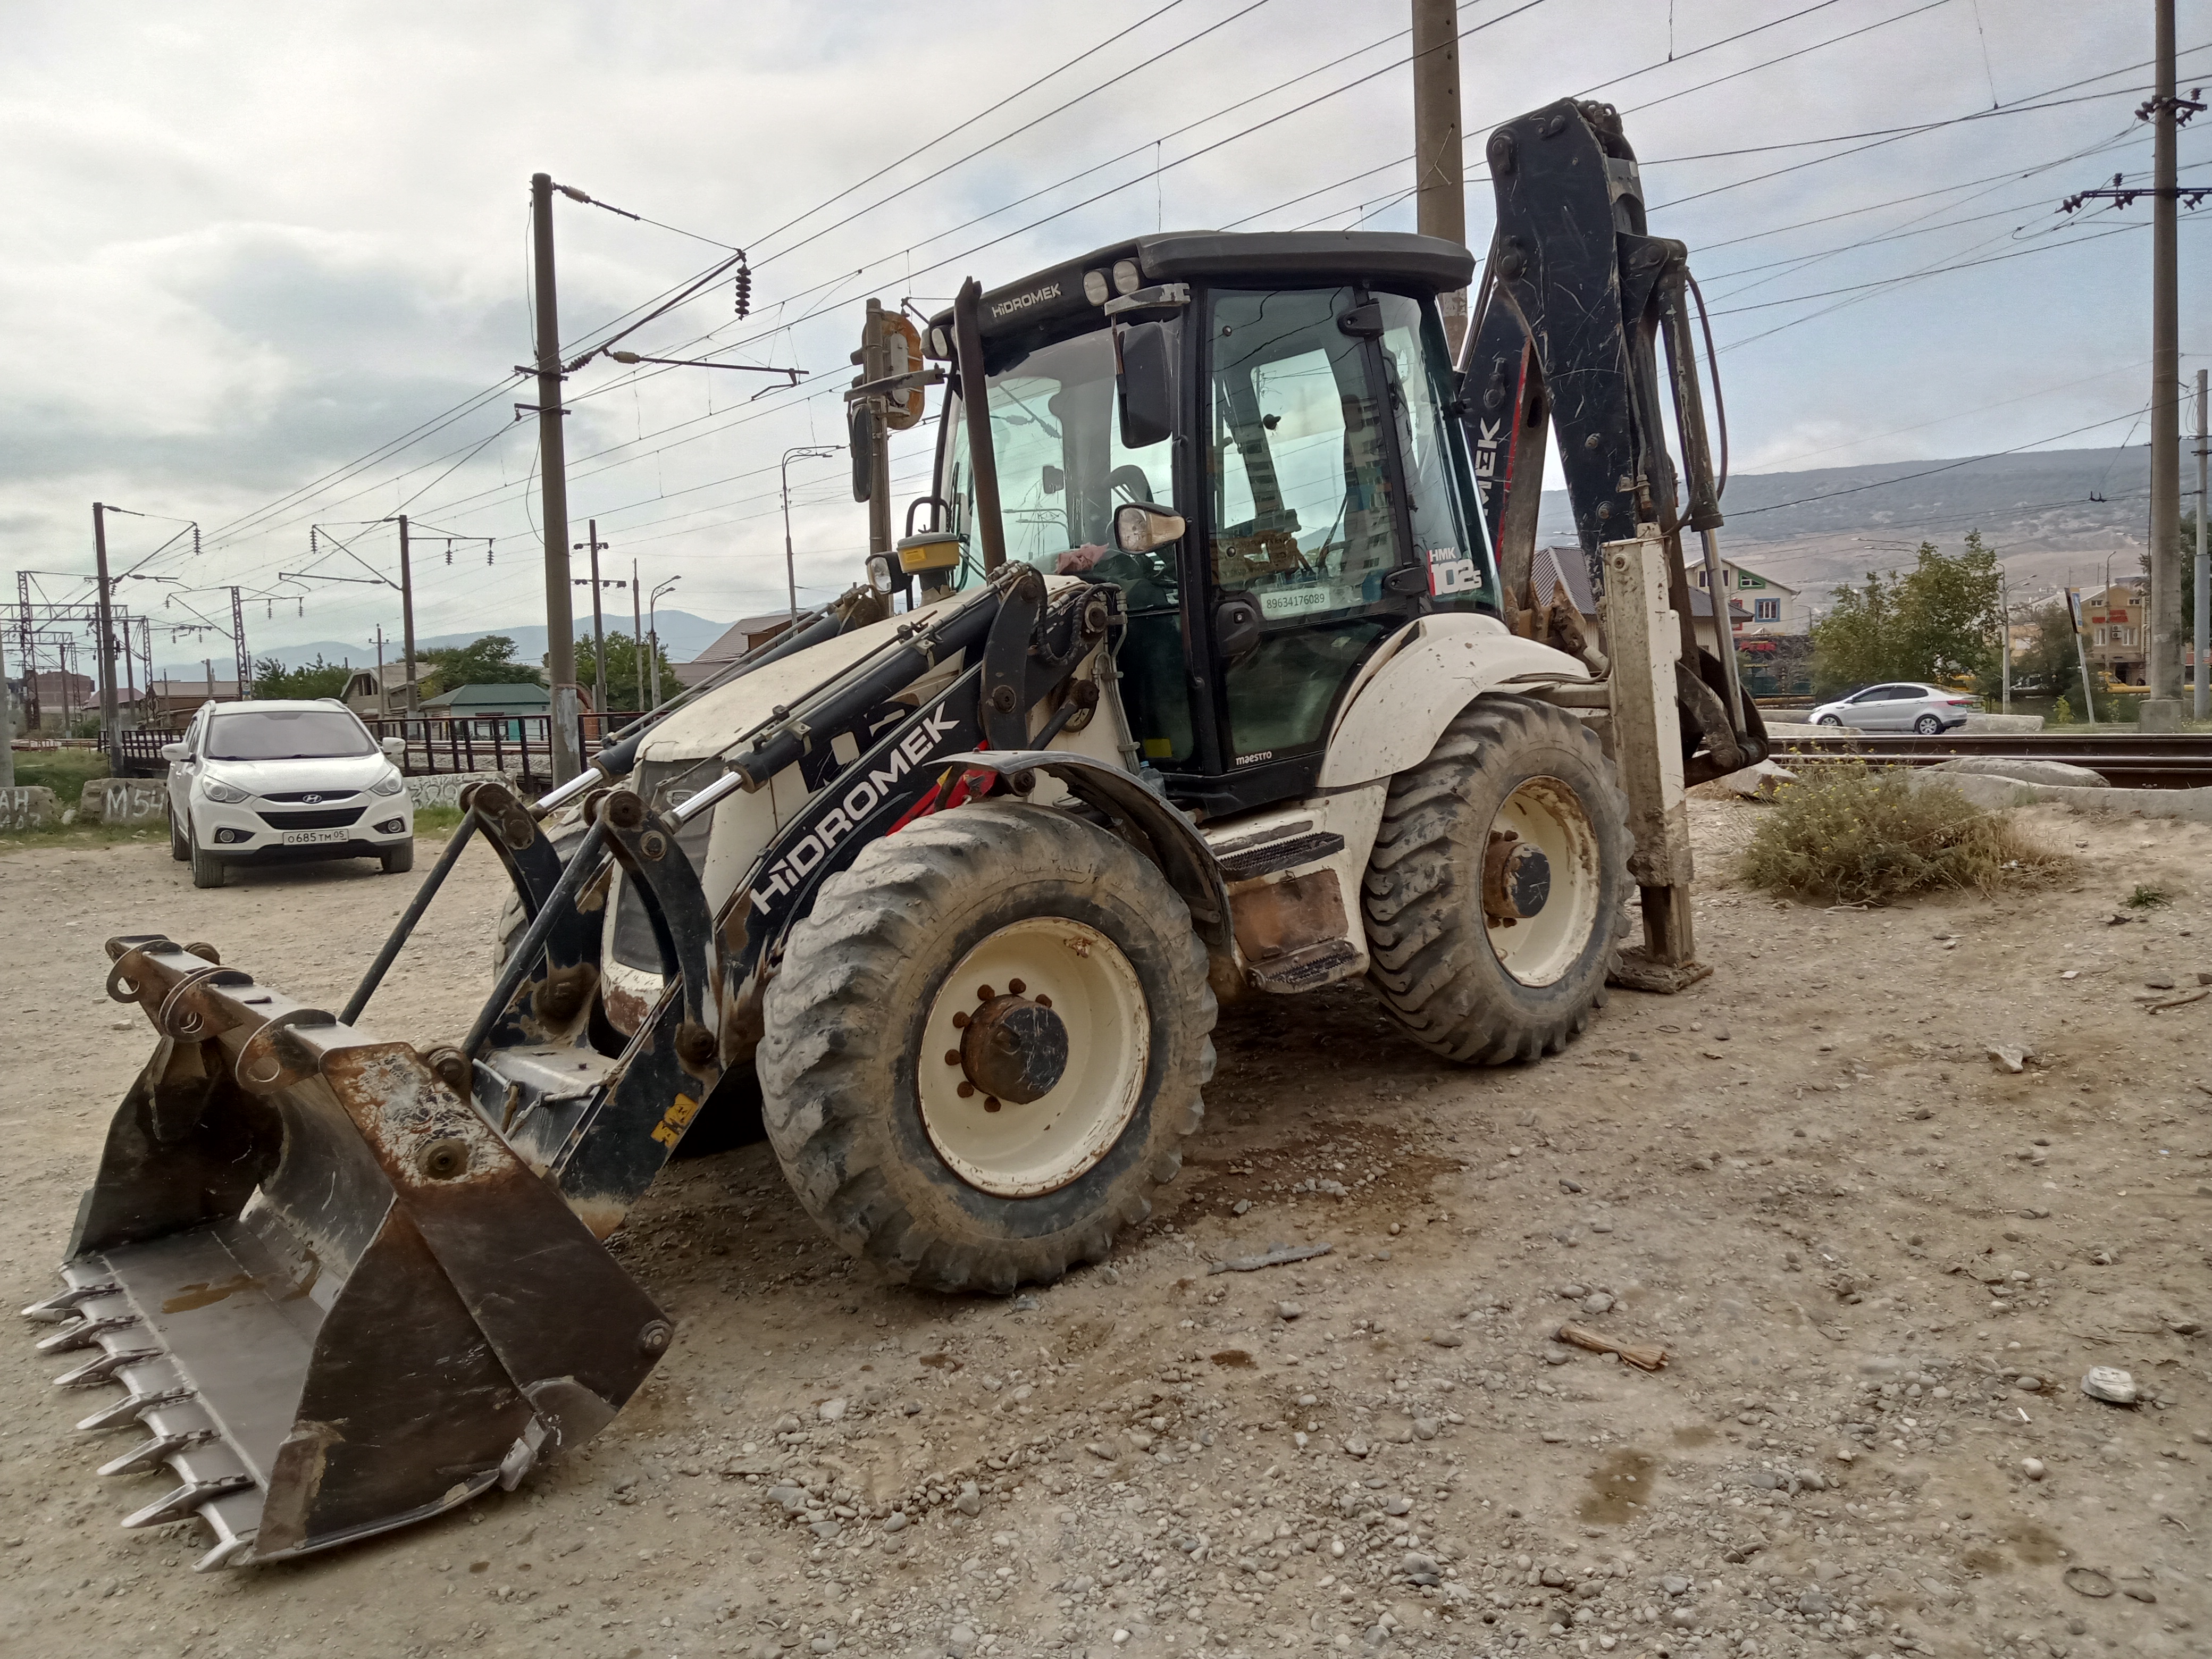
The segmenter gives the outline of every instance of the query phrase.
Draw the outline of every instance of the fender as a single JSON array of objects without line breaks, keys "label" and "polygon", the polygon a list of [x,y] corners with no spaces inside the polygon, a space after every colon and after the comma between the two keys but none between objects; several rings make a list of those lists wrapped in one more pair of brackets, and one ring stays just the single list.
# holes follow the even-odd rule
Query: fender
[{"label": "fender", "polygon": [[1234,954],[1226,888],[1214,854],[1188,816],[1146,787],[1127,771],[1085,756],[1065,750],[984,750],[951,757],[945,764],[999,773],[1018,795],[1034,786],[1024,779],[1026,774],[1042,773],[1054,778],[1073,796],[1105,815],[1118,830],[1139,832],[1131,838],[1154,862],[1189,908],[1196,931],[1213,952]]},{"label": "fender", "polygon": [[1455,614],[1430,616],[1414,625],[1407,640],[1389,653],[1350,697],[1333,732],[1317,784],[1324,791],[1356,787],[1411,769],[1430,754],[1446,727],[1476,696],[1508,681],[1541,677],[1570,682],[1589,682],[1589,667],[1574,656],[1512,634],[1494,617]]}]

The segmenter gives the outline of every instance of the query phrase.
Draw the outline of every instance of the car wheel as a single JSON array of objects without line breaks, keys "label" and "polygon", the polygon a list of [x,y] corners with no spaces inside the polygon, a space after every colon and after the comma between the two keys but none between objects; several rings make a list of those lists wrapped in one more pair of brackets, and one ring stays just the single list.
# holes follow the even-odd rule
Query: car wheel
[{"label": "car wheel", "polygon": [[1839,716],[1832,714],[1820,716],[1816,723],[1821,726],[1835,728],[1839,728],[1843,723]]},{"label": "car wheel", "polygon": [[1931,714],[1921,715],[1915,722],[1914,730],[1921,735],[1937,735],[1943,730],[1942,723],[1939,718]]},{"label": "car wheel", "polygon": [[225,861],[204,852],[198,845],[195,832],[191,832],[188,847],[193,885],[200,889],[217,889],[225,886],[228,867]]},{"label": "car wheel", "polygon": [[414,860],[414,844],[411,839],[398,847],[384,848],[379,855],[383,872],[388,874],[403,873],[412,870]]},{"label": "car wheel", "polygon": [[173,805],[167,809],[171,857],[177,862],[189,862],[191,857],[191,849],[184,830],[179,823]]}]

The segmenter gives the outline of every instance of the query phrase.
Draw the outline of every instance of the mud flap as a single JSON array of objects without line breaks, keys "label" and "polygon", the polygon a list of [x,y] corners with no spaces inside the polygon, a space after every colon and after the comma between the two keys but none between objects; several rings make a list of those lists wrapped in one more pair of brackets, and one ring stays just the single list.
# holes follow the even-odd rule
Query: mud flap
[{"label": "mud flap", "polygon": [[612,1419],[670,1344],[671,1323],[550,1188],[404,1043],[380,1041],[155,936],[111,939],[110,995],[145,1009],[161,1040],[112,1123],[98,1177],[82,1203],[60,1294],[24,1311],[63,1326],[39,1346],[75,1362],[58,1386],[120,1385],[78,1425],[91,1432],[143,1427],[149,1438],[104,1466],[109,1474],[173,1472],[178,1485],[126,1517],[127,1527],[202,1517],[216,1538],[200,1567],[273,1560],[313,1552],[429,1516],[522,1476],[539,1455],[582,1443]]}]

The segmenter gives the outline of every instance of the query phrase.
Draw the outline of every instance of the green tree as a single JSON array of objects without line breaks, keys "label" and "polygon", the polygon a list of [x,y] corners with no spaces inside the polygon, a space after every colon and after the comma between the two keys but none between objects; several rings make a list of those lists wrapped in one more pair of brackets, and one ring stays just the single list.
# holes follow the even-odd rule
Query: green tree
[{"label": "green tree", "polygon": [[275,657],[258,659],[254,665],[250,695],[256,698],[308,700],[341,696],[353,671],[343,665],[329,665],[319,654],[313,663],[289,668]]},{"label": "green tree", "polygon": [[[650,691],[650,675],[653,653],[658,654],[663,696],[669,696],[678,686],[672,663],[665,650],[657,645],[641,650],[638,642],[623,632],[617,631],[606,633],[608,708],[612,711],[641,711],[647,709]],[[596,683],[596,657],[593,641],[586,635],[576,640],[577,678],[580,684],[589,688]]]},{"label": "green tree", "polygon": [[494,635],[481,637],[465,647],[427,649],[418,653],[432,664],[432,672],[421,683],[420,694],[424,696],[437,696],[468,684],[544,684],[544,676],[537,667],[513,660],[516,643],[510,636]]},{"label": "green tree", "polygon": [[2024,682],[2036,688],[2035,694],[2064,700],[2071,708],[2081,708],[2079,661],[2069,611],[2063,597],[2056,597],[2014,620],[2016,627],[2033,634],[2014,659],[2013,678],[2016,689]]},{"label": "green tree", "polygon": [[[2196,514],[2193,507],[2182,512],[2178,542],[2181,597],[2179,617],[2184,642],[2184,660],[2185,665],[2188,642],[2193,639],[2195,593],[2195,562],[2197,542]],[[2146,576],[2150,574],[2150,555],[2147,548],[2141,557],[2140,568]]]},{"label": "green tree", "polygon": [[1815,693],[1828,695],[1881,680],[1977,678],[1997,662],[2000,579],[1995,554],[1973,530],[1957,555],[1947,555],[1923,540],[1911,572],[1869,573],[1864,586],[1838,589],[1832,610],[1812,628]]}]

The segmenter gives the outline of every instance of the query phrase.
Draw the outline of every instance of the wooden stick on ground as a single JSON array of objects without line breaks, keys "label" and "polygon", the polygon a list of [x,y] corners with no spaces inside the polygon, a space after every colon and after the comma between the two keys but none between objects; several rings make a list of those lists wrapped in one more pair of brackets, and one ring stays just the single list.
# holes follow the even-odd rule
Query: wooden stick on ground
[{"label": "wooden stick on ground", "polygon": [[1663,1346],[1652,1344],[1627,1344],[1571,1322],[1559,1327],[1556,1340],[1595,1352],[1615,1353],[1628,1363],[1650,1372],[1664,1367],[1669,1355]]}]

